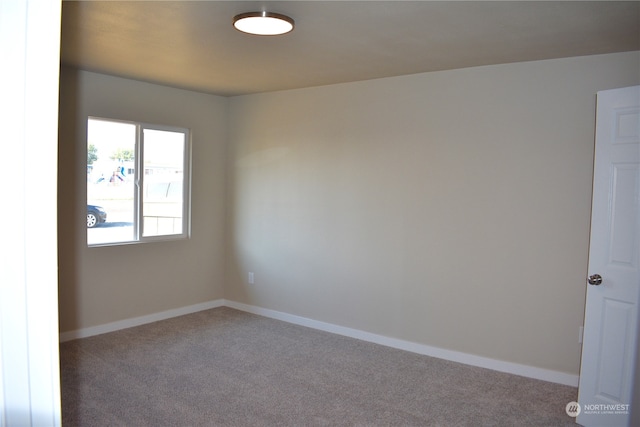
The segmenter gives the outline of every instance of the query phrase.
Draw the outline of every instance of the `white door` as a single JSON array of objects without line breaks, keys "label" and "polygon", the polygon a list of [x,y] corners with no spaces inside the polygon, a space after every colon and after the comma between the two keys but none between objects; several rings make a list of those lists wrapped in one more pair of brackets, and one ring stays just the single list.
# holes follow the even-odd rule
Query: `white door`
[{"label": "white door", "polygon": [[580,412],[576,421],[583,426],[625,426],[629,425],[631,396],[635,367],[635,354],[638,324],[638,312],[640,275],[640,86],[598,92],[597,97],[597,122],[590,245],[584,335],[579,390]]}]

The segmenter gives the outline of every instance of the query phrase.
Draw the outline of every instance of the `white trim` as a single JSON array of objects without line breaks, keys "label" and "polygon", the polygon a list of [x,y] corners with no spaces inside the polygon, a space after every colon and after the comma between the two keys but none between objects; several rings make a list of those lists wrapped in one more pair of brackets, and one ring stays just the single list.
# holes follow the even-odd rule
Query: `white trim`
[{"label": "white trim", "polygon": [[[3,186],[3,200],[11,201],[11,208],[0,209],[0,224],[11,224],[3,229],[3,245],[6,249],[0,260],[0,426],[61,426],[59,348],[57,341],[58,305],[57,221],[57,166],[61,0],[0,0],[0,50],[3,59],[2,76],[0,80],[0,117],[3,133],[3,157],[11,160],[3,162],[3,175],[11,178],[11,185]],[[40,213],[42,205],[49,207],[46,216]]]},{"label": "white trim", "polygon": [[258,315],[335,334],[357,339],[419,354],[521,376],[575,387],[578,386],[579,376],[556,371],[519,364],[431,346],[384,336],[277,311],[223,299],[220,299],[157,313],[63,333],[60,334],[60,342],[83,338],[128,328],[223,306]]},{"label": "white trim", "polygon": [[424,355],[507,373],[535,379],[577,387],[579,380],[579,376],[556,371],[503,361],[461,352],[449,350],[389,337],[306,318],[281,312],[240,303],[233,301],[225,300],[225,306],[247,312],[307,327],[382,345]]},{"label": "white trim", "polygon": [[113,322],[101,325],[60,333],[59,341],[63,342],[102,334],[155,322],[210,309],[221,307],[225,305],[225,300],[219,299],[197,304],[152,314]]}]

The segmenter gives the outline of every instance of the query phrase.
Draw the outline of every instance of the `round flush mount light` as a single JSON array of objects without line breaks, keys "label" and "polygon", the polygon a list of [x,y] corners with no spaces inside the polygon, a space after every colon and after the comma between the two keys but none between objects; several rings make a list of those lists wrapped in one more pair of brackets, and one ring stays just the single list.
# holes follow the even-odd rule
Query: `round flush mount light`
[{"label": "round flush mount light", "polygon": [[288,16],[276,13],[262,11],[260,12],[250,12],[237,15],[233,18],[233,25],[238,30],[249,34],[260,35],[278,35],[285,34],[293,30],[294,26],[294,20]]}]

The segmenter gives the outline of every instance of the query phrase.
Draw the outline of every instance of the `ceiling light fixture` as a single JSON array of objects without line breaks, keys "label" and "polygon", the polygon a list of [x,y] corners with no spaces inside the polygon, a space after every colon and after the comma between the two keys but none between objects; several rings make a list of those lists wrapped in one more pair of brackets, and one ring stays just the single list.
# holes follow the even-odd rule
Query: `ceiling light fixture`
[{"label": "ceiling light fixture", "polygon": [[262,11],[260,12],[250,12],[237,15],[233,18],[233,25],[238,30],[249,34],[260,35],[278,35],[285,34],[293,30],[294,26],[294,20],[288,16],[276,13]]}]

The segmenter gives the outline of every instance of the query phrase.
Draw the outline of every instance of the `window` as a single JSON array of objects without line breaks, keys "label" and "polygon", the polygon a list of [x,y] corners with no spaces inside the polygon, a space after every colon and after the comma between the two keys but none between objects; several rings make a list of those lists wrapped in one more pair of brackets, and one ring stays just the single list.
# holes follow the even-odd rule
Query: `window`
[{"label": "window", "polygon": [[173,239],[188,237],[190,208],[189,133],[184,129],[89,117],[87,131],[87,244],[91,246]]}]

